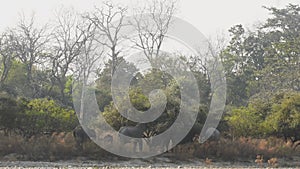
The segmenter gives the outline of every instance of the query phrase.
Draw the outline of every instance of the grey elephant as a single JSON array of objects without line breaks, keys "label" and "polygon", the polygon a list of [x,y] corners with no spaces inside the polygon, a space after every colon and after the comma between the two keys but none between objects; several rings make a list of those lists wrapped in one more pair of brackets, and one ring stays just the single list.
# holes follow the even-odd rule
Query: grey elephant
[{"label": "grey elephant", "polygon": [[[141,139],[139,138],[143,138],[144,134],[145,129],[146,131],[146,125],[144,123],[140,123],[135,126],[124,126],[119,129],[119,138],[121,143],[124,144],[133,142],[134,144],[134,151],[136,151],[137,143],[139,146],[139,152],[141,152],[143,148],[143,143]],[[126,136],[128,137],[123,137]],[[131,138],[128,138],[129,137]]]},{"label": "grey elephant", "polygon": [[209,127],[211,128],[208,128],[205,132],[205,133],[204,137],[200,137],[199,135],[199,142],[202,143],[206,141],[206,140],[211,141],[219,141],[220,139],[220,131],[215,128]]},{"label": "grey elephant", "polygon": [[[95,131],[88,128],[86,128],[86,131],[82,128],[83,127],[79,125],[77,126],[73,129],[73,134],[76,144],[76,148],[81,151],[83,150],[83,143],[86,141],[90,140],[90,137],[96,137],[96,135]],[[85,132],[87,131],[87,133]]]}]

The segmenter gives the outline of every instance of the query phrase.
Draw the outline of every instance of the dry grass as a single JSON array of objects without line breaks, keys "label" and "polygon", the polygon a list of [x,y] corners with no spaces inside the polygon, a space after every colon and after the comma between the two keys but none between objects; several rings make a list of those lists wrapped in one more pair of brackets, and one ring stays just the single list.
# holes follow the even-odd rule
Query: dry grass
[{"label": "dry grass", "polygon": [[264,160],[263,155],[260,155],[260,154],[256,156],[255,163],[258,164],[259,167],[263,167]]},{"label": "dry grass", "polygon": [[277,167],[278,165],[278,159],[276,158],[272,158],[268,160],[268,163],[270,167]]},{"label": "dry grass", "polygon": [[[271,137],[273,138],[263,139],[241,138],[235,140],[223,139],[217,142],[213,141],[211,142],[207,142],[203,144],[196,143],[176,146],[172,152],[179,156],[185,157],[189,157],[191,156],[200,158],[204,159],[208,157],[209,158],[214,158],[221,159],[227,161],[232,161],[249,160],[254,161],[257,154],[261,154],[265,159],[275,158],[275,157],[279,158],[290,157],[299,154],[299,150],[295,151],[289,144],[280,139]],[[194,151],[189,151],[192,149]]]},{"label": "dry grass", "polygon": [[[177,160],[187,160],[196,157],[204,160],[207,159],[230,161],[245,161],[255,162],[257,154],[261,154],[264,158],[264,162],[266,165],[269,159],[269,165],[274,166],[278,163],[275,159],[279,158],[296,156],[300,154],[300,149],[294,150],[292,148],[289,144],[280,139],[274,138],[262,139],[240,138],[235,140],[223,139],[217,142],[207,142],[203,144],[195,143],[186,144],[182,145],[178,145],[170,151]],[[23,139],[21,136],[15,135],[8,137],[0,133],[0,158],[9,154],[17,153],[23,158],[18,160],[49,161],[72,159],[79,156],[84,156],[88,158],[97,160],[100,158],[113,157],[111,154],[105,151],[92,142],[85,142],[83,151],[78,151],[76,148],[74,139],[72,133],[53,133],[52,136],[47,136],[33,137],[27,140]]]},{"label": "dry grass", "polygon": [[212,159],[206,158],[204,162],[205,162],[206,165],[211,165],[212,163]]},{"label": "dry grass", "polygon": [[[8,137],[0,134],[0,158],[7,155],[12,154],[17,154],[21,155],[22,159],[17,159],[20,160],[45,161],[49,161],[64,160],[71,159],[78,156],[85,156],[93,158],[96,157],[103,157],[103,154],[108,155],[108,153],[103,150],[93,143],[89,142],[84,143],[84,148],[81,152],[76,149],[76,144],[72,133],[66,133],[63,132],[59,133],[54,133],[50,136],[38,136],[40,137],[35,136],[30,138],[31,139],[26,140],[21,137],[17,135],[13,135]],[[98,155],[101,154],[101,156]]]}]

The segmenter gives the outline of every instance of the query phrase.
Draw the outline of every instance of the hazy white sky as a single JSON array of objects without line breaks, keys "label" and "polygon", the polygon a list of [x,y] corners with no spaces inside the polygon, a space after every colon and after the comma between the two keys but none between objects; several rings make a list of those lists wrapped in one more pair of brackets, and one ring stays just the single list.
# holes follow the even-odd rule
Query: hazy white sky
[{"label": "hazy white sky", "polygon": [[[266,6],[285,7],[288,3],[300,4],[300,0],[179,0],[179,12],[177,16],[189,22],[195,26],[207,37],[212,36],[223,31],[226,32],[229,28],[235,24],[243,24],[249,27],[259,21],[262,21],[268,17],[268,12],[261,7]],[[79,11],[87,11],[93,8],[94,5],[100,5],[102,0],[0,0],[1,4],[0,9],[0,31],[4,30],[6,27],[15,25],[18,19],[19,14],[23,12],[26,16],[35,11],[38,22],[44,23],[54,16],[54,10],[60,6],[63,5],[67,7],[72,6]],[[112,0],[115,2],[127,5],[141,4],[144,0]]]}]

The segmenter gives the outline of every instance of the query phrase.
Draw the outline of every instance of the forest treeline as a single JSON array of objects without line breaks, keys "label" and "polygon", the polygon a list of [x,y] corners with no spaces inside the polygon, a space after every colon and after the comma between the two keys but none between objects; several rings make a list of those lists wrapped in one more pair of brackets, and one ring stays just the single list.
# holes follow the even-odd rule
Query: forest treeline
[{"label": "forest treeline", "polygon": [[[168,28],[172,26],[172,18],[176,13],[176,3],[165,0],[160,2],[156,1],[140,8],[140,13],[150,13],[155,24],[151,27],[147,27],[147,22],[141,19],[138,14],[132,14],[135,18],[134,23],[125,23],[124,19],[129,13],[128,8],[108,3],[89,12],[79,14],[74,11],[62,9],[57,14],[55,20],[39,27],[33,17],[28,20],[22,17],[15,27],[8,28],[0,34],[0,129],[9,134],[13,132],[28,138],[34,135],[53,132],[70,131],[79,124],[72,103],[72,89],[75,81],[84,79],[91,74],[96,75],[95,92],[99,108],[108,123],[117,130],[122,126],[135,124],[122,117],[114,106],[111,93],[111,78],[120,62],[125,61],[121,43],[122,39],[128,41],[128,37],[120,36],[120,31],[130,24],[134,26],[139,36],[129,39],[130,43],[142,51],[150,61],[165,61],[174,66],[178,63],[170,57],[158,54],[167,34]],[[242,136],[262,138],[272,136],[285,138],[295,142],[300,140],[300,46],[300,6],[290,4],[283,8],[263,7],[271,13],[267,20],[250,29],[245,28],[241,25],[235,25],[229,29],[230,37],[229,43],[217,49],[222,42],[211,43],[211,52],[217,53],[223,65],[226,76],[227,88],[227,95],[225,112],[218,129],[227,137],[234,138]],[[147,95],[154,89],[160,89],[165,93],[167,101],[166,108],[160,117],[148,126],[152,133],[160,133],[167,129],[176,118],[180,110],[180,102],[181,98],[178,82],[167,73],[157,69],[153,69],[145,73],[138,73],[131,82],[129,93],[130,99],[135,108],[142,111],[148,110],[151,106]],[[206,62],[200,54],[196,56],[181,56],[183,62],[188,64],[197,81],[201,98],[198,117],[194,128],[201,129],[208,113],[211,97],[210,78]],[[126,62],[124,69],[128,72],[133,72],[138,69],[133,64]],[[100,60],[105,62],[100,66],[95,68],[93,64]],[[95,118],[94,125],[102,125]]]}]

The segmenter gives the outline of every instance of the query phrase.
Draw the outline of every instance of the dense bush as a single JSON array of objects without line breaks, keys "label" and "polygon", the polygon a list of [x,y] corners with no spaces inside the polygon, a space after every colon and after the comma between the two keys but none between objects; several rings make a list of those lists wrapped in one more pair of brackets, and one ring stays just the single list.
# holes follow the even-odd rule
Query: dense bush
[{"label": "dense bush", "polygon": [[4,131],[6,135],[10,132],[17,127],[18,124],[17,124],[16,120],[19,115],[19,111],[20,111],[16,100],[10,97],[5,94],[1,94],[0,97],[0,129],[1,127]]},{"label": "dense bush", "polygon": [[290,139],[294,142],[300,139],[299,133],[300,129],[300,92],[289,92],[285,91],[273,95],[268,99],[254,99],[245,107],[232,108],[226,118],[231,129],[231,130],[235,136],[275,136],[283,137],[286,139]]},{"label": "dense bush", "polygon": [[19,99],[17,100],[8,96],[2,95],[0,99],[0,126],[6,134],[13,131],[22,135],[28,138],[34,135],[41,134],[51,133],[55,131],[57,132],[64,131],[70,131],[78,124],[76,114],[75,116],[74,110],[60,106],[58,103],[53,100],[44,98],[45,99],[35,99],[28,101],[25,99]]},{"label": "dense bush", "polygon": [[44,98],[42,99],[34,99],[30,101],[26,104],[26,108],[20,116],[18,123],[18,129],[21,129],[22,134],[28,137],[33,135],[47,133],[51,133],[55,131],[71,131],[77,124],[77,118],[75,114],[74,110],[62,107],[57,103],[53,100],[48,99]]}]

